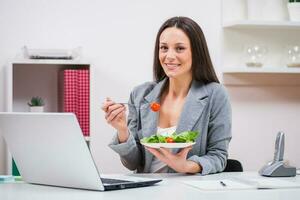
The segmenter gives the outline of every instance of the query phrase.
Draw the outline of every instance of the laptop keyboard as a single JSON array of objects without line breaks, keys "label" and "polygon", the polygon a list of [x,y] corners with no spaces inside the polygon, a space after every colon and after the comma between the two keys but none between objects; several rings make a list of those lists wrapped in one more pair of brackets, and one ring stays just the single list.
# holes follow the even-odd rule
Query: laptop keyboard
[{"label": "laptop keyboard", "polygon": [[120,180],[118,179],[103,178],[101,178],[102,183],[105,184],[114,184],[125,183],[129,183],[133,181]]}]

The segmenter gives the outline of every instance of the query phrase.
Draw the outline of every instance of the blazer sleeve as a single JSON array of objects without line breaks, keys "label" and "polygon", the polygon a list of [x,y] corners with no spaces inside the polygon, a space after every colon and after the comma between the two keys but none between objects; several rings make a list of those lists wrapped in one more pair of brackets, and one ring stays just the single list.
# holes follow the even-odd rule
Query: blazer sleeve
[{"label": "blazer sleeve", "polygon": [[[121,156],[120,157],[120,158],[123,165],[130,170],[133,170],[142,171],[143,165],[143,157],[141,145],[139,141],[137,131],[138,133],[138,115],[137,108],[133,107],[134,106],[129,106],[129,113],[127,119],[127,123],[128,127],[129,137],[126,142],[120,144],[116,133],[112,139],[112,140],[108,146]],[[134,91],[130,94],[130,98],[128,103],[132,105],[135,105],[134,100]]]},{"label": "blazer sleeve", "polygon": [[200,164],[202,166],[202,170],[201,174],[204,175],[212,173],[222,172],[226,166],[228,154],[228,147],[232,136],[231,133],[231,125],[232,121],[231,114],[231,107],[228,95],[224,87],[218,87],[212,92],[210,101],[211,105],[211,109],[210,113],[208,126],[206,154],[203,156],[194,155],[187,159]]}]

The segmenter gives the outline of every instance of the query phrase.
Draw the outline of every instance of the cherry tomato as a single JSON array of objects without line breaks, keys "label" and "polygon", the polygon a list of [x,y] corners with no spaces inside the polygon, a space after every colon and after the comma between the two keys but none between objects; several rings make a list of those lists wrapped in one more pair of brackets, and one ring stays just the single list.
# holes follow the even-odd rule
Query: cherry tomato
[{"label": "cherry tomato", "polygon": [[157,112],[160,110],[160,104],[155,102],[151,103],[151,106],[150,107],[152,111]]},{"label": "cherry tomato", "polygon": [[167,137],[166,140],[167,143],[174,143],[174,142],[173,138],[169,137]]}]

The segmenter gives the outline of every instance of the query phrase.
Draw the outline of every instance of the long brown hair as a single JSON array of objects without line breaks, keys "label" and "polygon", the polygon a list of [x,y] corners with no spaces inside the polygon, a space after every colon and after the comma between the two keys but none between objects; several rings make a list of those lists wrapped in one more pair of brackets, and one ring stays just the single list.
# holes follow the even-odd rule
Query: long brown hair
[{"label": "long brown hair", "polygon": [[174,17],[167,20],[160,28],[157,34],[156,38],[154,55],[153,72],[154,76],[154,80],[158,82],[164,79],[166,75],[160,63],[159,58],[159,39],[162,32],[167,28],[171,27],[175,27],[180,29],[187,35],[189,39],[191,44],[192,60],[192,74],[193,80],[201,81],[205,84],[212,82],[216,82],[219,83],[219,81],[214,70],[209,53],[205,37],[200,26],[196,22],[189,18],[185,17]]}]

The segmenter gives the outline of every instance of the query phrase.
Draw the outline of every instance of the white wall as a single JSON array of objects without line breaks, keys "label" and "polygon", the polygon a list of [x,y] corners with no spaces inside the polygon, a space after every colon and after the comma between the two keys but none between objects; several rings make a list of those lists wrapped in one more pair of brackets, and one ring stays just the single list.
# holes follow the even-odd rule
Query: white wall
[{"label": "white wall", "polygon": [[[4,111],[4,75],[3,70],[6,63],[18,53],[23,45],[33,48],[73,48],[82,45],[84,58],[92,63],[94,74],[92,108],[95,112],[93,125],[96,131],[92,136],[92,151],[97,164],[102,172],[126,172],[127,170],[121,165],[117,154],[107,147],[114,130],[105,124],[104,118],[100,108],[105,97],[109,96],[118,101],[127,101],[130,90],[136,85],[152,79],[152,65],[154,42],[157,30],[166,19],[173,16],[184,15],[192,18],[198,22],[204,30],[215,67],[219,75],[221,67],[221,0],[210,1],[206,0],[191,0],[187,1],[175,0],[154,0],[150,1],[128,0],[119,1],[115,0],[106,1],[102,0],[83,1],[57,0],[50,1],[42,0],[27,0],[23,1],[11,0],[0,0],[0,111]],[[296,131],[297,108],[299,114],[299,87],[286,91],[283,95],[288,96],[282,101],[280,95],[268,95],[258,92],[257,98],[250,100],[259,88],[245,88],[227,87],[232,100],[233,114],[233,138],[230,149],[231,156],[243,160],[246,169],[257,169],[264,163],[267,158],[271,159],[273,150],[275,125],[282,120],[289,120],[293,117],[290,122],[286,121],[279,128],[287,130],[295,135]],[[299,156],[295,156],[296,140],[288,140],[290,160],[296,162],[300,166]],[[4,144],[0,139],[0,173],[4,171]],[[275,118],[275,123],[264,123],[265,118],[274,116],[279,111],[282,117]],[[275,88],[271,91],[280,92],[281,88]],[[299,135],[295,138],[299,141]],[[279,109],[278,105],[284,106]],[[266,112],[262,111],[266,108]]]},{"label": "white wall", "polygon": [[300,87],[272,86],[255,86],[237,87],[233,86],[227,88],[229,92],[231,99],[233,115],[233,139],[230,146],[230,153],[231,157],[239,158],[245,166],[245,169],[252,170],[258,170],[265,163],[273,159],[275,144],[275,138],[278,131],[283,131],[285,134],[285,153],[284,158],[291,164],[299,168],[300,164],[300,152],[298,147],[300,139],[299,131],[300,113]]}]

